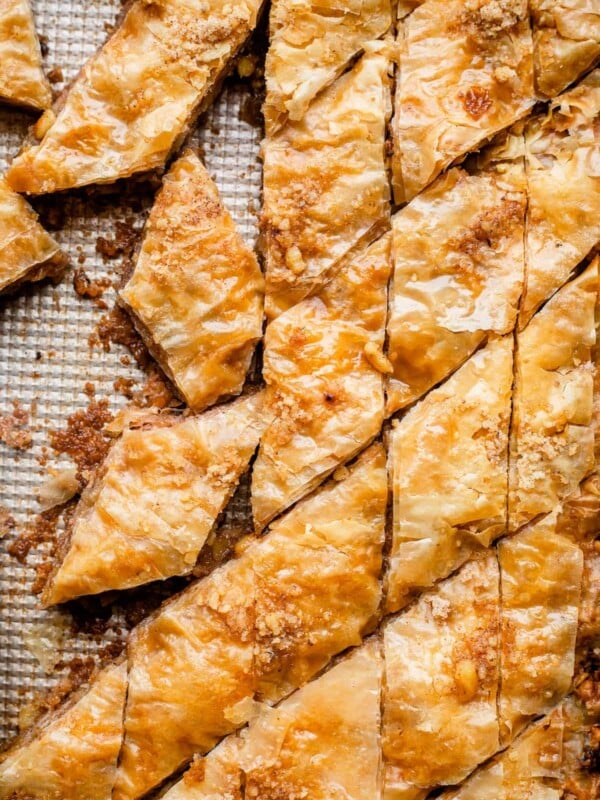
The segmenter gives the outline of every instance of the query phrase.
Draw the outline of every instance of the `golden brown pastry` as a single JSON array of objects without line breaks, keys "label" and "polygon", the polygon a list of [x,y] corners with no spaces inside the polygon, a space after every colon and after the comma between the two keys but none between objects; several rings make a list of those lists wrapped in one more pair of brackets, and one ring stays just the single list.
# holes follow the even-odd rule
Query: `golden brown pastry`
[{"label": "golden brown pastry", "polygon": [[536,90],[539,95],[549,98],[553,97],[576,80],[600,59],[600,8],[595,0],[529,0],[533,31],[534,65]]},{"label": "golden brown pastry", "polygon": [[263,246],[266,262],[266,313],[272,318],[314,292],[335,275],[343,263],[363,244],[373,239],[387,227],[389,220],[389,188],[385,165],[385,147],[386,127],[390,112],[390,92],[388,71],[390,67],[389,44],[376,42],[368,46],[366,53],[352,69],[316,98],[300,121],[290,121],[277,133],[267,138],[263,144],[264,176],[264,199],[262,217]]},{"label": "golden brown pastry", "polygon": [[561,534],[556,513],[552,513],[533,525],[499,543],[498,552],[502,591],[501,624],[501,687],[499,701],[501,732],[505,743],[510,742],[525,724],[538,716],[549,713],[570,689],[575,667],[575,650],[583,575],[583,554],[579,546]]},{"label": "golden brown pastry", "polygon": [[33,194],[47,193],[95,183],[108,183],[135,173],[162,168],[171,152],[177,148],[200,112],[210,101],[212,93],[234,56],[255,26],[263,0],[152,0],[136,0],[130,7],[122,22],[104,46],[84,67],[64,98],[42,121],[40,143],[26,146],[7,172],[8,182],[16,191]]},{"label": "golden brown pastry", "polygon": [[242,239],[220,198],[216,187],[197,156],[189,151],[170,168],[148,219],[141,248],[133,274],[119,295],[151,351],[190,407],[200,411],[224,396],[240,394],[255,346],[262,334],[263,300],[263,279],[255,255]]},{"label": "golden brown pastry", "polygon": [[0,758],[0,798],[8,800],[15,798],[31,798],[38,800],[110,800],[123,733],[123,709],[125,700],[127,672],[125,662],[104,669],[84,694],[71,700],[61,711],[50,715],[37,724]]},{"label": "golden brown pastry", "polygon": [[242,792],[242,774],[239,764],[239,741],[237,737],[233,736],[226,739],[205,757],[199,757],[195,759],[191,767],[175,785],[163,795],[163,800],[244,800]]},{"label": "golden brown pastry", "polygon": [[274,709],[262,706],[244,738],[241,761],[245,774],[245,800],[278,800],[282,798],[309,798],[313,800],[331,800],[338,797],[347,800],[374,800],[380,796],[381,777],[380,772],[380,719],[382,660],[379,641],[372,641],[365,644],[324,674],[302,688]]},{"label": "golden brown pastry", "polygon": [[66,541],[62,561],[46,586],[42,598],[45,605],[63,602],[82,595],[127,588],[151,581],[191,572],[216,519],[233,493],[241,476],[246,470],[268,421],[263,412],[262,394],[254,394],[196,417],[192,416],[180,420],[157,415],[149,418],[150,428],[127,429],[112,448],[96,476],[83,493]]},{"label": "golden brown pastry", "polygon": [[24,282],[41,280],[47,277],[54,277],[60,274],[66,265],[66,260],[60,251],[57,243],[44,229],[38,221],[37,215],[25,200],[11,190],[5,181],[0,178],[0,294],[13,290]]},{"label": "golden brown pastry", "polygon": [[530,727],[503,753],[478,770],[458,789],[445,792],[438,796],[444,800],[535,800],[596,800],[600,791],[600,782],[595,765],[599,754],[599,727],[588,717],[580,704],[574,698],[568,698],[549,715]]},{"label": "golden brown pastry", "polygon": [[266,536],[247,547],[242,554],[183,592],[135,631],[128,646],[129,678],[124,740],[114,796],[115,800],[139,798],[197,753],[207,753],[219,739],[247,721],[253,710],[252,698],[275,702],[310,679],[338,653],[360,642],[379,607],[387,484],[383,447],[375,445],[361,457],[342,481],[332,481],[277,522]]},{"label": "golden brown pastry", "polygon": [[450,785],[462,780],[480,763],[498,750],[499,730],[496,705],[499,667],[498,663],[499,581],[497,560],[492,550],[472,560],[435,590],[422,596],[414,606],[388,623],[384,628],[385,666],[383,717],[383,748],[385,779],[384,800],[406,800],[423,797],[427,789],[439,785]]},{"label": "golden brown pastry", "polygon": [[362,454],[351,468],[343,471],[316,493],[300,503],[273,524],[270,531],[249,554],[253,562],[256,579],[256,654],[257,694],[259,699],[274,703],[311,678],[328,663],[332,656],[350,646],[358,645],[378,612],[381,599],[380,581],[388,489],[385,452],[381,444],[375,444]]},{"label": "golden brown pastry", "polygon": [[276,0],[272,3],[270,15],[270,43],[266,58],[265,73],[267,91],[264,112],[267,134],[271,135],[285,123],[286,119],[300,120],[317,94],[339,76],[353,57],[363,50],[366,43],[381,37],[390,29],[392,17],[390,0],[349,0],[343,4],[336,0]]},{"label": "golden brown pastry", "polygon": [[561,501],[577,490],[580,483],[594,469],[594,432],[591,426],[593,399],[593,370],[591,350],[595,343],[595,308],[598,296],[598,267],[596,261],[577,278],[558,291],[518,335],[510,455],[509,500],[509,528],[514,531],[539,515],[552,511]]},{"label": "golden brown pastry", "polygon": [[380,431],[384,416],[383,371],[387,363],[383,353],[387,307],[387,285],[390,271],[389,236],[385,236],[346,265],[321,291],[284,312],[267,327],[262,370],[268,386],[265,395],[273,420],[261,440],[259,452],[253,468],[252,499],[255,526],[259,531],[275,516],[314,488],[341,463],[347,461],[366,446]]},{"label": "golden brown pastry", "polygon": [[502,164],[503,173],[490,164],[483,171],[470,174],[457,168],[450,171],[393,217],[393,266],[388,325],[388,354],[393,370],[387,386],[387,412],[391,413],[413,402],[459,367],[484,340],[488,333],[506,334],[514,328],[523,281],[524,265],[523,243],[526,196],[522,160],[518,158]]},{"label": "golden brown pastry", "polygon": [[560,96],[552,105],[548,113],[535,117],[528,123],[525,132],[528,184],[527,236],[526,241],[526,285],[521,303],[520,326],[524,326],[542,303],[566,281],[571,273],[600,239],[600,174],[597,167],[600,157],[600,70],[596,70],[574,89]]},{"label": "golden brown pastry", "polygon": [[488,343],[487,347],[479,351],[445,383],[431,393],[394,426],[390,440],[390,454],[393,494],[393,537],[387,576],[387,609],[392,612],[407,604],[416,591],[432,586],[435,581],[448,575],[481,546],[485,547],[506,530],[507,460],[513,372],[512,336]]},{"label": "golden brown pastry", "polygon": [[442,170],[527,113],[534,102],[532,45],[527,0],[427,0],[413,11],[399,26],[400,66],[395,100],[393,178],[396,203],[406,202],[428,185]]},{"label": "golden brown pastry", "polygon": [[49,107],[52,101],[52,92],[43,71],[40,46],[35,30],[34,20],[29,0],[0,0],[0,98],[11,103],[41,110]]}]

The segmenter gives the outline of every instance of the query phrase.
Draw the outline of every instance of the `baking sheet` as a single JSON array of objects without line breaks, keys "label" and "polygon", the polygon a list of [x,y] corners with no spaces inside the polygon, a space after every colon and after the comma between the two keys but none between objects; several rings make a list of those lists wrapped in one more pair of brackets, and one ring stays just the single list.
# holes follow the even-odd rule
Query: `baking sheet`
[{"label": "baking sheet", "polygon": [[[94,383],[97,399],[107,398],[113,412],[128,402],[112,388],[117,377],[143,379],[141,372],[120,362],[126,349],[114,344],[109,353],[98,347],[90,348],[88,340],[105,311],[75,293],[69,272],[58,286],[46,285],[23,289],[15,296],[0,300],[0,414],[11,413],[13,400],[18,400],[31,414],[32,447],[20,453],[0,444],[0,507],[9,511],[17,525],[0,543],[0,745],[16,733],[20,713],[25,715],[35,697],[62,679],[77,656],[100,658],[106,653],[106,644],[126,634],[118,612],[96,630],[73,630],[71,612],[39,609],[38,599],[32,592],[36,566],[43,558],[43,551],[30,554],[24,566],[7,552],[10,544],[39,510],[35,492],[47,477],[47,468],[59,465],[51,450],[47,466],[39,464],[51,430],[62,429],[73,412],[87,407],[90,398],[83,392],[86,382]],[[261,175],[258,153],[262,132],[246,119],[250,88],[233,80],[227,82],[217,101],[201,121],[191,141],[200,145],[206,163],[245,239],[252,244],[256,242]],[[95,251],[98,236],[114,239],[116,222],[128,220],[141,227],[147,201],[138,202],[134,192],[118,205],[89,199],[84,192],[35,203],[43,211],[59,210],[49,218],[60,227],[52,232],[69,256],[74,267],[81,266],[90,277],[118,279],[118,261],[108,263]],[[122,9],[121,0],[33,0],[37,29],[46,42],[45,64],[47,71],[59,67],[65,82],[71,80],[83,63],[105,39],[108,29]],[[32,116],[0,106],[0,168],[4,171],[10,158],[17,153]],[[244,512],[244,494],[241,490],[230,512],[236,519]],[[110,308],[113,304],[114,292],[111,288],[103,295]]]}]

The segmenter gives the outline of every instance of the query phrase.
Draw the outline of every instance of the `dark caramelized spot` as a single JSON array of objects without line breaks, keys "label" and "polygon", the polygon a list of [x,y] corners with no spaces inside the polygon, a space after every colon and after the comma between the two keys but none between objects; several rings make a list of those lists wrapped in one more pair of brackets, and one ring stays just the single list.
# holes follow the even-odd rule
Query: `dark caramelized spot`
[{"label": "dark caramelized spot", "polygon": [[487,88],[478,86],[473,86],[465,92],[460,92],[458,96],[462,101],[464,109],[473,120],[478,120],[489,111],[493,104]]}]

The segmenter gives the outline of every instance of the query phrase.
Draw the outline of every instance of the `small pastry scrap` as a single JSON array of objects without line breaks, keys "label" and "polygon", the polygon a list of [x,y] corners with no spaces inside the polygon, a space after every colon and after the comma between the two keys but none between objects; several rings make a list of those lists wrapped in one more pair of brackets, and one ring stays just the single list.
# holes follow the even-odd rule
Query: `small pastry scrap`
[{"label": "small pastry scrap", "polygon": [[535,81],[537,94],[546,98],[552,98],[576,80],[596,63],[600,60],[600,9],[594,0],[529,0],[530,13],[532,18]]},{"label": "small pastry scrap", "polygon": [[61,562],[50,578],[41,597],[45,605],[63,602],[79,596],[132,587],[151,581],[189,573],[218,516],[233,493],[241,476],[246,470],[268,421],[263,412],[262,394],[257,393],[196,416],[181,419],[152,414],[140,429],[127,429],[113,446],[92,482],[84,490],[64,545]]},{"label": "small pastry scrap", "polygon": [[323,289],[284,312],[266,327],[262,372],[268,385],[264,397],[274,419],[262,437],[252,476],[252,502],[255,526],[259,531],[274,517],[313,489],[338,466],[352,458],[379,434],[384,418],[383,372],[388,367],[383,352],[387,307],[387,286],[390,269],[390,238],[387,234],[345,266]]},{"label": "small pastry scrap", "polygon": [[504,752],[477,770],[457,789],[447,791],[437,796],[445,800],[481,800],[491,798],[495,800],[558,800],[574,798],[578,800],[596,800],[600,791],[600,782],[595,765],[599,756],[599,716],[587,713],[582,703],[574,697],[569,697],[547,716],[532,725]]},{"label": "small pastry scrap", "polygon": [[286,119],[301,120],[314,97],[340,75],[352,59],[363,50],[366,43],[380,38],[389,30],[392,20],[391,0],[354,0],[341,4],[336,0],[276,0],[272,3],[270,15],[270,43],[265,64],[266,100],[263,108],[267,133],[271,135],[285,123]]},{"label": "small pastry scrap", "polygon": [[390,112],[390,46],[383,41],[370,44],[357,64],[314,100],[300,121],[289,121],[278,133],[267,137],[263,145],[264,175],[262,225],[263,247],[266,263],[266,314],[271,319],[323,286],[360,247],[376,238],[389,224],[389,189],[385,163],[386,127]]},{"label": "small pastry scrap", "polygon": [[[266,800],[270,798],[310,798],[314,800],[328,800],[341,797],[351,800],[373,800],[378,797],[381,783],[380,768],[381,749],[380,722],[382,659],[379,641],[373,640],[357,649],[328,671],[296,692],[276,708],[262,706],[246,732],[242,749],[241,761],[245,776],[245,800]],[[193,800],[188,794],[184,800]]]},{"label": "small pastry scrap", "polygon": [[399,25],[400,69],[395,101],[393,176],[396,203],[407,202],[434,180],[441,171],[526,114],[534,102],[532,42],[527,1],[522,0],[425,0]]},{"label": "small pastry scrap", "polygon": [[566,281],[571,273],[600,240],[600,177],[596,164],[600,156],[600,70],[596,70],[573,89],[557,98],[547,113],[533,118],[526,126],[525,133],[528,185],[528,198],[526,252],[526,282],[520,310],[520,326],[524,327],[541,304]]},{"label": "small pastry scrap", "polygon": [[489,546],[493,540],[506,531],[507,462],[513,367],[512,336],[491,342],[472,356],[450,379],[429,394],[395,425],[390,435],[390,454],[393,494],[393,538],[386,581],[388,611],[394,611],[406,605],[416,592],[431,586],[438,580],[447,576],[479,548]]},{"label": "small pastry scrap", "polygon": [[0,177],[0,294],[17,289],[22,283],[38,281],[48,277],[57,277],[64,269],[67,263],[56,242],[44,229],[38,221],[37,215],[28,203],[11,189],[4,180]]},{"label": "small pastry scrap", "polygon": [[25,146],[8,171],[7,180],[14,190],[29,194],[43,194],[96,183],[109,183],[136,173],[162,169],[168,157],[180,144],[198,115],[208,104],[216,87],[236,54],[256,25],[263,0],[240,0],[234,3],[217,0],[134,0],[122,22],[99,52],[88,61],[66,94],[52,111],[48,111],[38,127],[39,142]]},{"label": "small pastry scrap", "polygon": [[488,551],[469,562],[457,573],[440,584],[436,590],[422,596],[415,605],[384,626],[384,646],[385,666],[383,716],[383,752],[385,777],[384,800],[419,800],[427,794],[427,790],[439,785],[452,785],[464,779],[473,769],[499,749],[499,730],[496,705],[499,669],[497,644],[499,621],[499,575],[495,553]]},{"label": "small pastry scrap", "polygon": [[35,725],[5,753],[0,756],[0,799],[9,800],[16,798],[43,798],[47,800],[110,800],[123,733],[123,717],[127,680],[126,664],[122,662],[105,669],[98,675],[87,691],[78,698],[74,698],[57,713],[51,714]]},{"label": "small pastry scrap", "polygon": [[514,136],[507,144],[505,154],[500,150],[488,153],[489,162],[485,168],[470,174],[458,168],[449,171],[393,217],[393,265],[388,326],[388,356],[393,370],[387,383],[387,412],[391,414],[413,402],[459,367],[484,340],[489,333],[507,334],[515,327],[524,273],[524,235],[526,192],[522,158],[510,152],[521,148]]},{"label": "small pastry scrap", "polygon": [[49,108],[52,101],[52,91],[43,71],[40,45],[36,34],[33,16],[29,0],[2,0],[0,7],[0,98],[10,103],[40,110]]},{"label": "small pastry scrap", "polygon": [[501,619],[501,686],[499,705],[501,731],[505,743],[511,741],[526,723],[552,710],[569,692],[575,671],[575,652],[582,587],[584,561],[581,548],[561,533],[557,511],[513,536],[503,539],[498,546],[502,596]]},{"label": "small pastry scrap", "polygon": [[245,800],[242,787],[242,773],[239,763],[239,738],[232,736],[226,739],[206,756],[195,759],[190,768],[177,783],[162,796],[164,800]]},{"label": "small pastry scrap", "polygon": [[255,346],[262,334],[263,300],[263,280],[255,254],[243,241],[204,166],[193,152],[188,151],[170,169],[151,211],[133,274],[120,294],[121,301],[132,314],[134,322],[149,348],[189,406],[198,412],[224,396],[239,394],[243,386]]},{"label": "small pastry scrap", "polygon": [[207,753],[222,737],[244,724],[252,713],[254,698],[275,702],[309,680],[337,654],[360,642],[377,614],[381,596],[380,578],[387,492],[385,454],[381,445],[374,445],[359,458],[343,481],[332,481],[280,519],[263,538],[248,546],[243,553],[179,595],[133,633],[128,648],[129,674],[128,697],[124,720],[125,734],[114,795],[115,800],[133,800],[147,793],[194,755]]},{"label": "small pastry scrap", "polygon": [[594,369],[590,353],[595,343],[595,311],[598,295],[598,264],[596,260],[577,278],[560,289],[532,319],[526,328],[518,334],[510,454],[509,497],[509,527],[512,532],[542,514],[552,511],[563,500],[576,491],[583,479],[594,470],[594,431],[592,424]]}]

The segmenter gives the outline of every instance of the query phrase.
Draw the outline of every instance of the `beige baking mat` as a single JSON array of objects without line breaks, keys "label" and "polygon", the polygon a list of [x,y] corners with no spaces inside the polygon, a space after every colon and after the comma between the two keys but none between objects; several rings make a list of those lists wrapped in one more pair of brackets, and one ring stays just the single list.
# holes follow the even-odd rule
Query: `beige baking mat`
[{"label": "beige baking mat", "polygon": [[[117,377],[140,379],[141,373],[121,361],[126,349],[114,344],[109,352],[90,345],[88,340],[105,311],[75,293],[69,273],[59,285],[24,289],[16,296],[0,301],[0,415],[9,414],[16,400],[30,413],[31,448],[20,452],[0,444],[0,512],[5,509],[15,518],[16,526],[0,543],[0,744],[16,733],[19,715],[30,706],[32,699],[67,675],[75,657],[106,654],[106,643],[124,636],[119,605],[91,605],[87,613],[77,614],[80,623],[74,626],[71,612],[41,611],[32,589],[41,554],[31,553],[24,565],[7,552],[11,543],[39,510],[35,492],[47,477],[47,469],[59,463],[50,449],[48,465],[40,464],[50,431],[64,428],[70,414],[90,403],[83,386],[90,381],[95,386],[96,399],[107,398],[113,411],[128,402],[112,388]],[[258,153],[261,131],[247,119],[251,89],[231,79],[198,128],[197,137],[208,168],[218,184],[226,204],[249,243],[255,241],[261,177]],[[126,219],[141,226],[146,194],[137,199],[135,190],[117,205],[113,194],[100,202],[82,194],[54,197],[37,205],[58,229],[53,232],[75,266],[81,266],[91,278],[108,277],[117,280],[119,260],[105,262],[95,249],[98,236],[114,239],[117,222]],[[33,0],[37,28],[44,40],[46,70],[52,70],[56,89],[71,79],[103,40],[122,7],[120,0]],[[3,107],[0,111],[0,169],[18,150],[32,117]],[[102,298],[112,307],[115,292],[109,288]],[[132,620],[134,609],[126,605],[127,619]],[[98,617],[98,625],[89,624]]]}]

